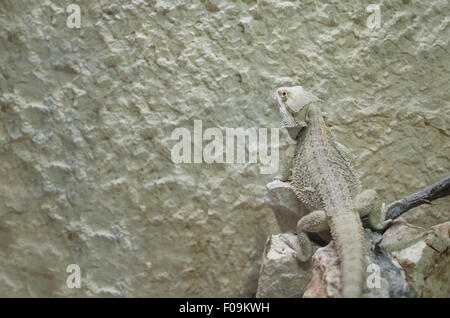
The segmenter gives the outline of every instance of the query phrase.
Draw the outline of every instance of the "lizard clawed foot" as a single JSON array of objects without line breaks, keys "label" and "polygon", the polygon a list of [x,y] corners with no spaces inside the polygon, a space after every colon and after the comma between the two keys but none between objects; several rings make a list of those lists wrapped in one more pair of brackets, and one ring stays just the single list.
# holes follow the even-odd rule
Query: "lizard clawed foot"
[{"label": "lizard clawed foot", "polygon": [[392,219],[385,220],[385,217],[388,210],[391,205],[390,204],[387,208],[383,202],[379,213],[372,213],[369,217],[369,222],[372,228],[376,230],[383,230],[387,228],[393,221]]},{"label": "lizard clawed foot", "polygon": [[300,262],[306,262],[310,260],[312,255],[312,246],[310,241],[306,233],[305,232],[301,232],[297,234],[298,240],[298,245],[296,249],[297,254],[293,256]]},{"label": "lizard clawed foot", "polygon": [[302,251],[302,249],[299,244],[293,245],[290,241],[286,240],[283,239],[283,242],[293,250],[296,252],[291,255],[298,261],[302,263],[305,262],[307,262],[310,258],[311,257],[306,257]]},{"label": "lizard clawed foot", "polygon": [[285,182],[289,181],[289,177],[286,178],[286,177],[282,175],[278,175],[274,177],[273,180],[274,181],[278,181]]},{"label": "lizard clawed foot", "polygon": [[375,190],[369,189],[364,191],[356,196],[354,204],[355,210],[359,213],[361,217],[368,216],[368,219],[370,227],[375,230],[382,230],[386,228],[390,223],[391,225],[392,220],[385,220],[387,209],[384,203],[382,204],[379,203],[378,196]]},{"label": "lizard clawed foot", "polygon": [[384,209],[384,213],[387,213],[387,211],[398,206],[402,206],[403,205],[403,201],[402,200],[399,200],[395,201],[386,206],[385,202],[384,204],[383,202],[382,208]]},{"label": "lizard clawed foot", "polygon": [[305,128],[309,125],[308,124],[306,121],[299,121],[297,122],[300,127]]}]

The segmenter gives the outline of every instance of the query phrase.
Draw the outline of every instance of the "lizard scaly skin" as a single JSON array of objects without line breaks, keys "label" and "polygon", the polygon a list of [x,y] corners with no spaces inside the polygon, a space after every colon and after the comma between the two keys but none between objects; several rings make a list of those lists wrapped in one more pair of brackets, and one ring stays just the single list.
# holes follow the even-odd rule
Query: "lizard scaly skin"
[{"label": "lizard scaly skin", "polygon": [[[282,117],[282,126],[294,132],[291,137],[301,129],[298,139],[297,151],[292,163],[291,186],[296,195],[312,212],[300,219],[297,225],[297,232],[299,245],[298,256],[299,261],[306,261],[311,257],[312,247],[306,232],[319,232],[330,229],[337,248],[341,268],[342,292],[342,297],[360,297],[362,293],[362,287],[365,270],[365,244],[360,216],[369,215],[369,221],[372,227],[380,229],[386,226],[389,222],[384,222],[384,209],[380,208],[375,191],[369,190],[362,192],[360,182],[352,167],[349,157],[339,144],[335,143],[318,107],[320,100],[312,98],[312,94],[303,95],[304,89],[298,86],[289,88],[281,88],[277,90],[280,113]],[[295,116],[293,112],[299,112],[301,116]]]}]

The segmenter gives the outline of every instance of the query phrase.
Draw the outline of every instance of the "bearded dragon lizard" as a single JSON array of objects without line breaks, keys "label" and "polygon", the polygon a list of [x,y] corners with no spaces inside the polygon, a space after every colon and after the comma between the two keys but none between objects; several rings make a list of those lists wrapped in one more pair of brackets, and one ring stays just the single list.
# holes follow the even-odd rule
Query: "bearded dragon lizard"
[{"label": "bearded dragon lizard", "polygon": [[291,173],[288,179],[293,190],[297,197],[311,212],[300,219],[297,224],[297,236],[298,240],[297,257],[299,261],[304,262],[309,260],[312,255],[312,245],[307,233],[318,233],[331,229],[331,235],[336,245],[340,262],[342,288],[341,293],[343,297],[361,297],[365,272],[365,245],[363,233],[363,228],[360,217],[368,216],[369,225],[374,229],[380,230],[386,227],[391,220],[385,221],[385,215],[387,208],[380,204],[374,190],[362,190],[359,179],[353,169],[351,157],[345,150],[343,146],[334,141],[328,128],[325,123],[320,111],[319,106],[322,102],[314,95],[306,91],[300,86],[277,88],[276,93],[282,120],[281,126],[287,129],[291,138],[298,139],[296,154],[292,161]]}]

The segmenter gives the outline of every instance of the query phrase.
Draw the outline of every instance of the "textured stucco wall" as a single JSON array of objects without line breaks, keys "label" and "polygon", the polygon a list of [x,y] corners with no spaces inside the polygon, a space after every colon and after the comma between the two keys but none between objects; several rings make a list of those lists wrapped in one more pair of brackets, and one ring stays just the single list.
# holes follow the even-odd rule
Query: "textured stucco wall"
[{"label": "textured stucco wall", "polygon": [[[449,1],[283,1],[73,1],[81,6],[81,29],[69,29],[66,25],[68,1],[1,0],[0,11],[0,296],[254,296],[260,261],[267,235],[278,231],[274,218],[263,202],[264,186],[274,176],[259,174],[259,164],[173,164],[170,156],[172,131],[179,126],[193,130],[193,120],[203,119],[203,127],[275,127],[280,123],[277,109],[268,104],[268,93],[278,86],[300,84],[331,102],[327,117],[336,138],[353,152],[365,186],[376,188],[387,203],[450,174],[450,114]],[[409,213],[409,221],[428,226],[450,219],[448,197],[429,208],[419,208]],[[66,265],[76,263],[82,270],[82,289],[66,288]],[[380,3],[382,28],[370,30],[366,24],[368,3]]]}]

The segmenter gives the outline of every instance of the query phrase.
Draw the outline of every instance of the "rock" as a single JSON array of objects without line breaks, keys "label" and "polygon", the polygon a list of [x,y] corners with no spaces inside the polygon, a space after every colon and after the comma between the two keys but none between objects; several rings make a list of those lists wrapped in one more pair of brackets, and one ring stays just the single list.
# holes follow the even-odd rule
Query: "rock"
[{"label": "rock", "polygon": [[294,257],[297,240],[296,235],[291,233],[285,233],[283,234],[273,235],[268,238],[264,252],[260,271],[256,298],[269,297],[276,298],[274,297],[294,298],[301,297],[305,289],[311,278],[311,271],[312,269],[311,262],[303,263],[298,262]]},{"label": "rock", "polygon": [[277,222],[280,228],[281,232],[295,232],[297,222],[301,217],[307,213],[306,209],[297,198],[289,183],[276,180],[265,185],[267,190],[265,197],[265,202],[273,211]]},{"label": "rock", "polygon": [[[366,251],[367,263],[367,275],[364,293],[364,297],[388,298],[412,297],[413,294],[406,280],[406,276],[404,270],[397,261],[397,260],[379,246],[382,236],[379,232],[373,232],[369,229],[365,229]],[[379,274],[379,282],[377,276]]]},{"label": "rock", "polygon": [[303,295],[304,298],[319,298],[338,297],[341,283],[339,263],[337,252],[333,241],[326,246],[318,249],[312,258],[313,269],[312,274],[312,278]]},{"label": "rock", "polygon": [[450,254],[449,250],[450,242],[449,236],[450,222],[447,222],[434,226],[427,230],[410,224],[401,219],[396,221],[394,225],[389,228],[384,235],[381,244],[400,264],[406,272],[406,278],[413,291],[420,297],[450,297]]},{"label": "rock", "polygon": [[[368,272],[365,279],[363,297],[375,298],[400,297],[407,297],[411,296],[411,292],[407,284],[404,273],[398,262],[385,252],[380,249],[377,244],[381,239],[381,234],[365,229],[367,264],[367,268]],[[340,297],[341,283],[341,274],[337,252],[334,241],[326,246],[318,249],[313,256],[312,261],[313,271],[312,278],[303,296],[305,298],[333,298]]]},{"label": "rock", "polygon": [[380,245],[382,248],[389,252],[393,250],[399,250],[403,248],[415,240],[420,239],[420,235],[426,230],[424,228],[408,223],[404,218],[400,217],[393,222],[385,232],[383,235],[382,243],[381,241]]}]

